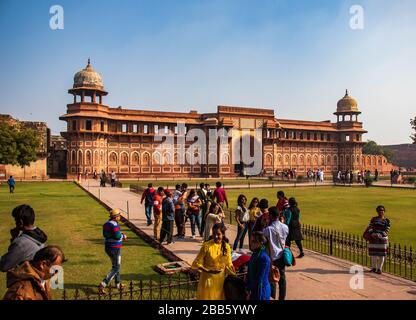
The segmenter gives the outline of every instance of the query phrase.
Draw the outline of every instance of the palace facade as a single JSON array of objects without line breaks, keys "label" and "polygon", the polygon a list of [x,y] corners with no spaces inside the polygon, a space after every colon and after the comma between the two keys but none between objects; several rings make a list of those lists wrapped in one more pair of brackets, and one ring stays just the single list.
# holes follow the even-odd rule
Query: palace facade
[{"label": "palace facade", "polygon": [[[215,113],[202,113],[192,110],[188,113],[135,110],[107,106],[102,101],[108,93],[104,88],[102,77],[88,61],[87,67],[75,74],[73,87],[67,91],[73,96],[73,102],[67,105],[67,113],[59,118],[67,123],[67,130],[61,133],[67,140],[67,174],[70,179],[81,173],[97,171],[116,172],[119,177],[129,177],[134,178],[160,176],[200,177],[237,176],[244,173],[244,164],[234,164],[232,137],[240,137],[242,133],[261,129],[262,151],[262,169],[264,175],[272,175],[285,169],[296,169],[299,174],[305,174],[308,169],[316,170],[319,168],[328,173],[340,170],[377,169],[381,172],[388,172],[392,167],[383,156],[362,155],[363,135],[367,132],[358,120],[360,113],[357,102],[346,92],[345,96],[338,101],[335,113],[337,122],[278,119],[272,109],[252,108],[236,106],[218,106]],[[232,133],[228,138],[228,143],[221,145],[214,152],[208,145],[206,150],[208,164],[191,164],[178,161],[181,155],[180,137],[193,128],[203,129],[208,136],[209,129],[232,129]],[[162,133],[172,136],[175,142],[171,152],[162,152],[158,150],[160,143],[155,141],[155,136]],[[185,148],[194,142],[187,140]],[[184,125],[178,127],[178,122]]]}]

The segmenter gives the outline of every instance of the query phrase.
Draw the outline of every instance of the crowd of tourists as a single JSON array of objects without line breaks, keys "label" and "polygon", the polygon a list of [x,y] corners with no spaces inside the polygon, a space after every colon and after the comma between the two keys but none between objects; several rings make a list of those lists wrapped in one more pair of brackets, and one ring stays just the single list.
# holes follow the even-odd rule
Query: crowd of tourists
[{"label": "crowd of tourists", "polygon": [[[324,180],[324,171],[319,168],[315,171],[309,168],[306,172],[306,179],[310,182],[323,182]],[[296,168],[294,169],[285,169],[280,172],[276,169],[275,176],[283,180],[290,180],[297,179],[298,175]]]},{"label": "crowd of tourists", "polygon": [[376,168],[373,175],[370,170],[358,170],[354,172],[352,170],[348,170],[342,171],[340,170],[336,172],[336,176],[334,173],[334,181],[340,183],[342,183],[351,184],[355,182],[360,183],[364,183],[365,178],[372,178],[375,180],[373,181],[378,181],[379,176],[379,172]]},{"label": "crowd of tourists", "polygon": [[[247,280],[247,288],[250,292],[250,299],[269,299],[277,294],[276,286],[279,287],[278,298],[284,301],[286,294],[286,284],[285,269],[286,265],[283,261],[283,253],[285,248],[289,248],[293,241],[297,244],[299,251],[298,259],[304,256],[300,219],[300,211],[295,197],[288,199],[282,190],[278,192],[275,206],[270,206],[268,200],[255,197],[249,201],[244,194],[240,194],[237,199],[236,208],[233,212],[237,230],[236,238],[230,243],[225,234],[226,229],[224,221],[225,217],[224,209],[229,207],[226,191],[222,186],[221,182],[217,182],[215,190],[211,190],[210,185],[201,183],[198,190],[189,189],[186,183],[176,185],[175,190],[169,190],[162,187],[154,188],[152,184],[148,185],[141,197],[141,202],[144,203],[147,226],[153,225],[153,238],[166,246],[174,242],[183,240],[186,235],[186,225],[189,220],[191,233],[190,238],[196,239],[197,231],[203,245],[200,252],[191,267],[201,271],[197,298],[202,299],[220,299],[224,297],[223,285],[227,275],[235,274],[231,258],[232,252],[245,252],[244,245],[246,237],[248,237],[249,249],[253,254],[249,264]],[[273,284],[268,281],[270,266],[275,266],[275,272],[279,274],[279,280]],[[270,289],[270,293],[253,291],[255,286]],[[267,259],[263,256],[267,253]]]},{"label": "crowd of tourists", "polygon": [[[146,218],[148,227],[154,223],[154,238],[159,241],[164,243],[168,245],[176,240],[181,240],[185,238],[186,234],[186,225],[189,221],[191,228],[191,238],[195,238],[197,234],[205,240],[210,236],[211,228],[216,222],[222,222],[225,216],[224,208],[229,206],[226,192],[221,182],[217,182],[214,191],[208,183],[200,183],[199,189],[189,189],[187,183],[177,184],[174,190],[164,189],[162,186],[155,189],[150,182],[142,195],[140,203],[144,204]],[[176,232],[174,235],[174,228],[176,225]]]}]

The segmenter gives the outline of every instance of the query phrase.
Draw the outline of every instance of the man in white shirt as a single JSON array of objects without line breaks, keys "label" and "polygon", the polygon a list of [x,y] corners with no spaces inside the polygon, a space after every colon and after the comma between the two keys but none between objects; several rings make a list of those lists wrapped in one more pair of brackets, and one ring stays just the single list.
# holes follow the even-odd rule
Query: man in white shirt
[{"label": "man in white shirt", "polygon": [[116,175],[114,171],[112,171],[111,174],[111,187],[115,187],[116,179]]},{"label": "man in white shirt", "polygon": [[[279,212],[276,206],[269,208],[269,218],[271,222],[271,225],[264,229],[263,232],[264,236],[268,239],[269,243],[270,251],[270,257],[273,264],[278,268],[280,273],[279,288],[279,300],[285,300],[286,290],[285,265],[283,259],[283,250],[285,245],[286,239],[289,233],[289,230],[287,225],[279,221]],[[276,296],[276,286],[273,282],[271,285],[271,295],[274,299]]]}]

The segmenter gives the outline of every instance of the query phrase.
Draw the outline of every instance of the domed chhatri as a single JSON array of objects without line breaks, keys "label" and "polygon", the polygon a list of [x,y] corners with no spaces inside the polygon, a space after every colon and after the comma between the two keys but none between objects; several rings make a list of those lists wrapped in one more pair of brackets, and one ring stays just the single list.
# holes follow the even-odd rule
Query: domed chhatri
[{"label": "domed chhatri", "polygon": [[86,67],[82,70],[76,73],[74,77],[74,81],[73,88],[89,88],[93,89],[104,90],[104,87],[102,78],[100,74],[94,70],[90,62],[90,59],[88,59],[88,63]]},{"label": "domed chhatri", "polygon": [[348,90],[346,90],[346,93],[344,97],[338,101],[337,106],[337,112],[359,112],[358,108],[358,104],[356,100],[348,95]]}]

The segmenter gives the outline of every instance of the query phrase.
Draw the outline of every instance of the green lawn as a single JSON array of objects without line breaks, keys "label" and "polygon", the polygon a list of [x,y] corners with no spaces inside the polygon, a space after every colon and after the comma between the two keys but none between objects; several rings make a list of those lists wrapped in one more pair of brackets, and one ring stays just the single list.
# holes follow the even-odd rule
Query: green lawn
[{"label": "green lawn", "polygon": [[[36,225],[45,231],[49,238],[48,243],[61,246],[68,260],[64,267],[65,289],[80,289],[95,292],[99,283],[111,268],[110,262],[104,251],[102,232],[102,225],[108,218],[106,210],[73,183],[57,182],[35,182],[33,183],[17,183],[15,194],[10,195],[5,185],[0,186],[0,255],[7,251],[10,236],[9,231],[14,225],[14,221],[11,215],[11,210],[16,206],[22,204],[29,204],[34,208],[36,215]],[[149,246],[134,234],[122,226],[123,231],[127,234],[128,240],[123,247],[122,256],[122,280],[126,283],[132,281],[136,282],[140,279],[146,280],[159,278],[158,274],[151,268],[156,264],[168,261],[160,255],[158,251]],[[5,291],[5,274],[0,274],[0,292],[1,298]],[[54,298],[59,299],[63,293],[58,290],[54,292]]]},{"label": "green lawn", "polygon": [[335,187],[291,187],[289,188],[278,188],[227,190],[231,209],[235,208],[238,195],[245,194],[250,202],[253,197],[269,199],[269,206],[276,205],[277,200],[276,195],[277,190],[283,190],[288,197],[295,197],[298,202],[301,213],[301,223],[354,234],[362,235],[371,218],[376,215],[375,209],[380,203],[386,207],[386,215],[391,221],[390,241],[406,245],[416,246],[416,190],[392,189],[387,188]]}]

